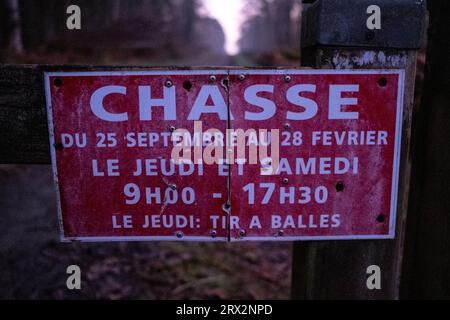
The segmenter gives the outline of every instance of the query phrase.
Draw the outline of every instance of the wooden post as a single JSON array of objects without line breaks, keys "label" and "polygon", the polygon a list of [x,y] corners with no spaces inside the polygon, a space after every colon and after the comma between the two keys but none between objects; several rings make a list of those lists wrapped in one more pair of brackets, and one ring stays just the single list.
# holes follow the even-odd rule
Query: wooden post
[{"label": "wooden post", "polygon": [[[395,240],[360,240],[295,243],[293,251],[292,284],[292,298],[297,299],[398,299],[399,295],[406,218],[408,206],[411,162],[410,146],[411,134],[411,123],[414,115],[413,104],[416,57],[416,50],[421,46],[425,25],[425,3],[421,1],[378,1],[383,19],[381,23],[381,30],[370,30],[366,28],[367,8],[373,1],[355,1],[347,0],[336,2],[328,0],[319,0],[304,8],[302,30],[302,65],[315,68],[332,69],[406,69],[401,154]],[[381,290],[369,290],[366,285],[368,275],[366,271],[371,264],[381,267]]]}]

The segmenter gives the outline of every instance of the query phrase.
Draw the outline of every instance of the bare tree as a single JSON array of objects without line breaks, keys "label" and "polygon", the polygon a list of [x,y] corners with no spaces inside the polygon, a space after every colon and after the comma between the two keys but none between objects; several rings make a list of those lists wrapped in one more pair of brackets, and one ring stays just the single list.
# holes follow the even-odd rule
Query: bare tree
[{"label": "bare tree", "polygon": [[19,4],[19,0],[7,0],[7,7],[9,11],[9,22],[10,20],[9,26],[8,45],[8,49],[12,50],[15,54],[23,54],[24,52],[22,37],[21,30],[20,11]]},{"label": "bare tree", "polygon": [[274,18],[273,25],[275,34],[275,38],[278,46],[282,48],[290,47],[291,42],[292,38],[291,37],[291,32],[292,28],[291,23],[291,12],[293,5],[292,0],[281,0],[274,3],[275,8],[274,9]]},{"label": "bare tree", "polygon": [[192,39],[193,27],[195,22],[196,14],[196,4],[195,0],[185,0],[183,3],[183,8],[182,8],[184,16],[184,23],[183,27],[184,31],[184,35],[187,41],[189,41]]}]

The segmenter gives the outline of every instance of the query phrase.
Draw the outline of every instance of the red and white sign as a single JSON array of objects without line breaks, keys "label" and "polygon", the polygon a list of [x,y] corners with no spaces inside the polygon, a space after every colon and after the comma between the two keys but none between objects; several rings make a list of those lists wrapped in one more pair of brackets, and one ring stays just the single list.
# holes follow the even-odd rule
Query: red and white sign
[{"label": "red and white sign", "polygon": [[53,167],[57,187],[62,240],[101,241],[151,240],[204,240],[208,241],[249,240],[305,240],[394,238],[401,135],[404,72],[400,70],[277,70],[219,69],[215,70],[138,71],[134,72],[46,72],[45,80]]}]

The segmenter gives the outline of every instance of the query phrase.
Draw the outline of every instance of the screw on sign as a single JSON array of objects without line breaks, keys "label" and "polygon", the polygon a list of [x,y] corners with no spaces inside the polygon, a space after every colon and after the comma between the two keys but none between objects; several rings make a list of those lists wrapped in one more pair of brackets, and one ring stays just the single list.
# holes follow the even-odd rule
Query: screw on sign
[{"label": "screw on sign", "polygon": [[398,162],[400,144],[403,71],[251,70],[214,70],[46,73],[46,90],[53,165],[58,192],[62,239],[92,241],[135,240],[203,240],[210,241],[392,238],[394,234]]}]

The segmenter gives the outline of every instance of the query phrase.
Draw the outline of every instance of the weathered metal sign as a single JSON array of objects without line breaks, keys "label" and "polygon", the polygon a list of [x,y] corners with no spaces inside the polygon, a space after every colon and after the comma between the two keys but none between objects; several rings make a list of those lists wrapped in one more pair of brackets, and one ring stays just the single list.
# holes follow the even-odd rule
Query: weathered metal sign
[{"label": "weathered metal sign", "polygon": [[53,168],[57,188],[62,240],[101,241],[151,240],[300,240],[393,238],[394,234],[401,135],[403,84],[403,70],[374,71],[218,69],[214,70],[186,70],[168,71],[47,73],[45,79]]}]

